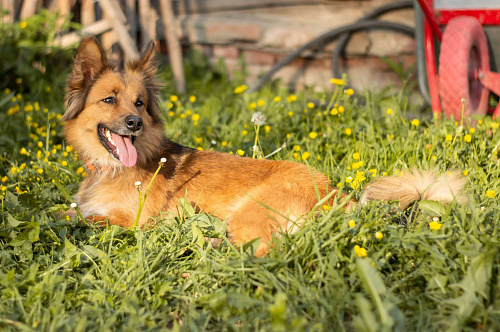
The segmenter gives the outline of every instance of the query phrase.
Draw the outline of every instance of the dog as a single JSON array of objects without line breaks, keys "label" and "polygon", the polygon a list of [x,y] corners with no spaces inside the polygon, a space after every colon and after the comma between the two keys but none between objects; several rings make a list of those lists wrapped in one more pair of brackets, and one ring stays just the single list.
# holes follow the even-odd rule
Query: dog
[{"label": "dog", "polygon": [[[136,182],[149,184],[161,159],[167,158],[152,185],[137,224],[143,228],[162,212],[176,212],[179,199],[184,198],[199,211],[210,213],[227,222],[228,239],[237,246],[261,238],[255,256],[267,254],[273,234],[294,231],[305,221],[307,215],[317,208],[319,199],[330,194],[329,203],[337,193],[325,175],[297,162],[254,159],[210,151],[201,151],[177,144],[165,137],[163,130],[164,125],[159,109],[159,93],[161,85],[156,76],[157,66],[155,47],[152,41],[139,59],[118,70],[110,64],[102,47],[94,36],[84,38],[78,48],[71,73],[67,82],[65,102],[66,110],[61,120],[65,122],[64,135],[67,143],[72,145],[80,158],[85,162],[87,173],[74,199],[85,219],[126,227],[133,227],[139,206]],[[463,201],[462,188],[466,182],[457,172],[447,175],[439,175],[435,172],[414,170],[402,176],[382,177],[369,183],[364,190],[362,203],[369,199],[401,200],[402,209],[417,199],[434,199],[444,202]],[[344,209],[351,210],[357,203],[351,199]]]}]

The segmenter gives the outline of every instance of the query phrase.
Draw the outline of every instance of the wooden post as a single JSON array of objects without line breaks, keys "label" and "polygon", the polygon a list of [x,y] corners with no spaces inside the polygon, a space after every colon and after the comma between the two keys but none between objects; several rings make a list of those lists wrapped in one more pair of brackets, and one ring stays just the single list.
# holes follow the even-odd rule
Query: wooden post
[{"label": "wooden post", "polygon": [[137,24],[136,5],[136,1],[134,0],[126,0],[125,3],[125,15],[127,18],[129,26],[129,32],[135,42],[137,42]]},{"label": "wooden post", "polygon": [[175,82],[177,90],[182,93],[186,93],[186,84],[182,59],[182,51],[180,43],[177,37],[175,19],[171,2],[171,0],[160,0],[161,15],[165,29],[165,36],[166,36],[168,45],[170,62],[172,67]]},{"label": "wooden post", "polygon": [[123,14],[119,8],[115,8],[111,2],[111,0],[100,0],[99,4],[100,4],[103,11],[109,21],[113,27],[118,37],[118,41],[124,52],[126,60],[133,60],[139,58],[139,53],[136,47],[134,42],[128,32],[125,26],[120,19],[120,14],[117,14],[117,10],[121,12],[121,17]]},{"label": "wooden post", "polygon": [[82,0],[81,11],[81,23],[84,27],[89,25],[95,22],[96,18],[95,15],[94,0]]},{"label": "wooden post", "polygon": [[139,20],[141,35],[141,49],[145,49],[148,44],[151,40],[151,34],[149,30],[150,25],[147,22],[151,19],[150,16],[151,11],[150,0],[139,0],[138,5],[139,3],[139,15],[140,19]]},{"label": "wooden post", "polygon": [[59,30],[62,26],[64,22],[68,17],[70,13],[70,6],[71,8],[70,0],[58,0],[58,11],[61,16],[57,21],[56,24],[57,29]]},{"label": "wooden post", "polygon": [[33,16],[35,13],[38,0],[24,0],[24,2],[21,8],[20,17],[22,19],[24,19]]},{"label": "wooden post", "polygon": [[14,5],[14,0],[2,0],[2,4],[3,8],[7,10],[9,13],[6,15],[2,17],[2,22],[7,23],[13,23],[14,21],[15,8]]}]

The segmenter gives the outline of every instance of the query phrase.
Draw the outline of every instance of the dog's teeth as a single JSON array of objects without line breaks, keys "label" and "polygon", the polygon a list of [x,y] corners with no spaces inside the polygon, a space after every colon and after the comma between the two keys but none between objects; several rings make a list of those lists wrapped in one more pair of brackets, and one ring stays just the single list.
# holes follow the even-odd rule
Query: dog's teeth
[{"label": "dog's teeth", "polygon": [[[116,147],[116,154],[119,155],[119,147]],[[116,146],[116,145],[115,144],[115,146]]]}]

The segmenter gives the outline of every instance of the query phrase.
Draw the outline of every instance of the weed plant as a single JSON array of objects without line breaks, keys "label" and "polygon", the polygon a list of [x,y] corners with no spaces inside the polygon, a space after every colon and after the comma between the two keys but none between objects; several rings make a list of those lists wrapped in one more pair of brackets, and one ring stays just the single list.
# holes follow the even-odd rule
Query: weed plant
[{"label": "weed plant", "polygon": [[[198,330],[321,331],[354,330],[369,331],[500,330],[499,262],[499,210],[498,203],[500,130],[498,121],[489,118],[447,120],[435,117],[429,121],[405,116],[410,109],[405,88],[388,97],[370,91],[357,96],[339,79],[332,79],[331,89],[319,94],[306,90],[293,95],[272,85],[255,94],[248,94],[241,80],[227,81],[222,72],[197,76],[204,69],[190,64],[187,73],[201,78],[190,82],[190,94],[178,96],[167,86],[161,107],[167,135],[174,141],[203,150],[215,150],[247,157],[273,155],[269,159],[300,161],[329,175],[333,185],[356,198],[368,180],[407,171],[413,167],[441,170],[460,169],[468,180],[468,202],[462,206],[425,201],[402,212],[396,202],[371,202],[344,214],[339,201],[331,206],[322,203],[322,213],[309,216],[309,222],[294,235],[282,234],[266,257],[256,259],[251,255],[256,242],[235,249],[226,239],[224,222],[208,214],[197,212],[181,199],[177,215],[164,215],[151,230],[126,229],[115,226],[96,228],[64,215],[86,172],[71,146],[62,140],[62,101],[52,97],[57,88],[36,90],[21,90],[15,82],[0,92],[0,206],[0,329],[16,331]],[[251,117],[259,111],[262,116],[258,125]],[[217,248],[207,238],[221,240]]]}]

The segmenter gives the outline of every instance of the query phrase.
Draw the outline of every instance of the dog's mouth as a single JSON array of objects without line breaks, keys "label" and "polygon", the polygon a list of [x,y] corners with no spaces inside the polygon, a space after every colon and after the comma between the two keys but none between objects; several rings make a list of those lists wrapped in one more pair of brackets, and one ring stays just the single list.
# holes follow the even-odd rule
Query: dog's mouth
[{"label": "dog's mouth", "polygon": [[135,165],[137,161],[137,151],[133,144],[136,137],[132,135],[120,135],[113,132],[102,124],[99,124],[97,128],[98,136],[100,142],[113,157],[127,167],[131,167]]}]

